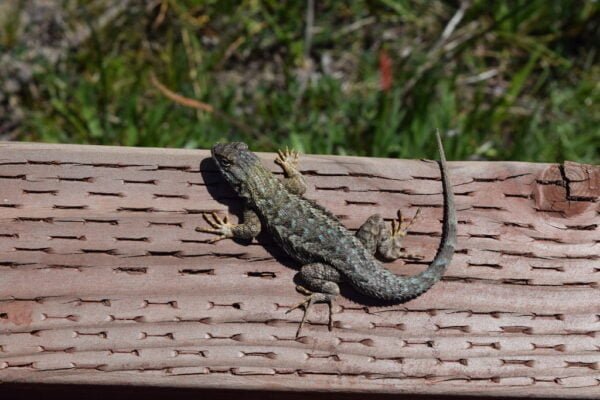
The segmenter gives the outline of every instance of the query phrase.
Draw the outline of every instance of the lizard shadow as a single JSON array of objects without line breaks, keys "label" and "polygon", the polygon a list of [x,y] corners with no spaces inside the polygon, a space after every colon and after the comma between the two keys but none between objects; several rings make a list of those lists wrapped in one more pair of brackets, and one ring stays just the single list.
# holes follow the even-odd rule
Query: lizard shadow
[{"label": "lizard shadow", "polygon": [[[241,199],[223,178],[213,159],[209,157],[204,159],[200,163],[199,170],[208,193],[218,202],[223,204],[228,207],[228,212],[232,215],[240,216],[243,212],[243,208]],[[256,241],[278,262],[289,268],[299,271],[302,266],[286,254],[263,229],[260,234],[256,237]],[[409,301],[385,301],[369,297],[360,293],[346,282],[339,283],[340,291],[340,295],[351,300],[356,303],[365,306],[386,306],[400,304]],[[241,245],[250,245],[252,240],[230,239]],[[304,284],[298,273],[293,278],[294,283],[298,285]]]}]

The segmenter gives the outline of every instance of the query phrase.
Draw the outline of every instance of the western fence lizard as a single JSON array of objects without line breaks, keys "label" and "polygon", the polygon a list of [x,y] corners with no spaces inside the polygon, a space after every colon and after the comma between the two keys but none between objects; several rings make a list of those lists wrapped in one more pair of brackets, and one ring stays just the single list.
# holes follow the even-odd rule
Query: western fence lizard
[{"label": "western fence lizard", "polygon": [[449,182],[444,151],[439,135],[436,133],[440,156],[440,167],[444,192],[444,217],[442,239],[436,255],[427,269],[417,275],[406,277],[396,276],[384,267],[374,256],[376,251],[385,258],[392,260],[405,255],[401,247],[401,240],[406,234],[409,224],[404,223],[400,213],[389,229],[380,215],[373,215],[364,223],[355,235],[345,228],[334,215],[312,201],[301,196],[306,190],[306,184],[297,167],[298,152],[280,151],[275,162],[281,166],[285,175],[284,180],[279,180],[261,164],[257,156],[248,150],[247,145],[240,142],[215,144],[210,152],[220,171],[239,196],[246,201],[242,224],[230,224],[226,216],[222,219],[215,214],[203,216],[212,228],[197,228],[198,231],[218,234],[211,242],[227,238],[251,239],[260,234],[262,224],[288,255],[303,265],[299,275],[305,286],[297,286],[297,290],[307,295],[305,300],[290,309],[304,307],[304,314],[297,331],[299,335],[309,310],[313,303],[322,302],[329,304],[329,329],[332,329],[332,301],[340,292],[338,283],[347,282],[358,291],[377,299],[388,301],[407,301],[425,292],[441,278],[452,258],[456,242],[456,219],[452,189]]}]

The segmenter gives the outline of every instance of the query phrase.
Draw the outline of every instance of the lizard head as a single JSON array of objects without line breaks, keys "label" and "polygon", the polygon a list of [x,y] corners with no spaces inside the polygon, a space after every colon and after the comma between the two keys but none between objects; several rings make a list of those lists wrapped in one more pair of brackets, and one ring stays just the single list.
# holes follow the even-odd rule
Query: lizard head
[{"label": "lizard head", "polygon": [[211,154],[218,168],[227,181],[231,184],[238,194],[243,197],[248,197],[249,193],[249,186],[258,169],[262,168],[260,161],[256,155],[248,150],[248,146],[244,143],[240,142],[233,142],[231,143],[218,143],[213,146],[211,150]]}]

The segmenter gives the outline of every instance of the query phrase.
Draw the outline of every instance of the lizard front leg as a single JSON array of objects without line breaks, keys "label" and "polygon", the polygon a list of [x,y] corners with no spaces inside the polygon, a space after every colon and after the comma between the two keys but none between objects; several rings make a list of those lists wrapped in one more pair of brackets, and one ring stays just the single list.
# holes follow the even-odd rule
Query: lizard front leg
[{"label": "lizard front leg", "polygon": [[212,227],[208,228],[197,227],[196,231],[219,235],[208,242],[212,243],[229,238],[235,238],[239,239],[250,240],[257,236],[261,230],[261,222],[256,212],[246,207],[243,214],[243,223],[237,224],[233,224],[228,221],[228,216],[221,218],[214,212],[209,215],[203,213],[203,217],[207,223]]},{"label": "lizard front leg", "polygon": [[402,250],[402,240],[406,235],[409,228],[413,223],[419,214],[420,210],[417,211],[414,217],[407,222],[403,218],[399,209],[397,213],[398,219],[392,221],[391,229],[388,228],[382,217],[378,214],[373,215],[358,229],[356,236],[373,255],[376,251],[386,259],[392,261],[401,257],[416,258],[423,258],[407,253]]},{"label": "lizard front leg", "polygon": [[283,169],[285,177],[283,183],[287,190],[291,193],[301,195],[305,193],[307,189],[307,185],[305,180],[298,168],[298,159],[299,155],[297,151],[291,151],[286,147],[285,151],[279,150],[278,155],[274,162],[280,166]]},{"label": "lizard front leg", "polygon": [[295,337],[299,336],[307,316],[307,314],[312,305],[316,303],[327,303],[329,312],[328,325],[330,332],[333,327],[332,308],[334,299],[341,293],[337,283],[341,282],[342,278],[339,272],[334,268],[329,265],[321,263],[311,263],[303,266],[298,274],[299,278],[308,288],[298,285],[295,289],[306,296],[304,300],[285,312],[288,313],[295,309],[302,307],[304,308],[304,313]]}]

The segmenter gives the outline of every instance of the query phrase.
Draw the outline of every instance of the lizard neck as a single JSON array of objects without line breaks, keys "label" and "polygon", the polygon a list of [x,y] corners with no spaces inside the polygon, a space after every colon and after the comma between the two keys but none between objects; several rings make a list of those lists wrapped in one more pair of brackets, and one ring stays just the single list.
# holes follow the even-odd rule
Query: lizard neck
[{"label": "lizard neck", "polygon": [[262,166],[262,165],[258,164],[251,167],[253,170],[248,172],[246,180],[235,189],[237,193],[251,204],[258,206],[260,205],[257,204],[272,198],[282,191],[285,191],[282,184],[268,171]]},{"label": "lizard neck", "polygon": [[290,194],[282,183],[270,172],[261,166],[257,166],[256,170],[251,175],[252,179],[245,183],[245,196],[249,203],[255,207],[259,213],[263,215],[265,218],[270,219],[271,215],[283,206],[289,203]]}]

